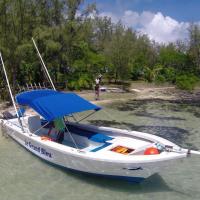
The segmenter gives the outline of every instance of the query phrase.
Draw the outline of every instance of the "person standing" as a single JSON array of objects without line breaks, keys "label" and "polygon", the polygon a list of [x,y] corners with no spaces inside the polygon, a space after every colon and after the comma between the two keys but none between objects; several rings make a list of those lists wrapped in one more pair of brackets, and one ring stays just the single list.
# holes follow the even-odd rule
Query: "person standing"
[{"label": "person standing", "polygon": [[100,74],[95,80],[95,100],[99,100],[100,94],[100,84],[102,79],[102,75]]}]

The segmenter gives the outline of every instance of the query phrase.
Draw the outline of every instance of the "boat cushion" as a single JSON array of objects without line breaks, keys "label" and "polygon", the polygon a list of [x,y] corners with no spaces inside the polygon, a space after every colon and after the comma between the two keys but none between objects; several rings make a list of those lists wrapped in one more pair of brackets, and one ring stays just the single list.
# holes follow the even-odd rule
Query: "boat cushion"
[{"label": "boat cushion", "polygon": [[106,135],[99,133],[97,133],[88,138],[91,140],[95,142],[104,143],[107,141],[114,139],[113,138]]}]

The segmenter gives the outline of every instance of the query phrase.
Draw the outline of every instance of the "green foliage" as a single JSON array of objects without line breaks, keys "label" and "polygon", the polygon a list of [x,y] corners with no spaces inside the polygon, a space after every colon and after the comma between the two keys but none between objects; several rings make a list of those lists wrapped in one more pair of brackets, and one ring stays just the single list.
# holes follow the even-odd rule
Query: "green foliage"
[{"label": "green foliage", "polygon": [[144,76],[147,81],[151,82],[156,81],[157,77],[162,75],[160,73],[163,68],[162,67],[164,66],[157,64],[159,65],[156,65],[152,68],[150,68],[146,67],[145,69]]},{"label": "green foliage", "polygon": [[132,68],[131,73],[131,79],[134,80],[139,80],[139,79],[144,77],[144,67],[137,65],[136,65]]},{"label": "green foliage", "polygon": [[131,64],[130,63],[131,61],[132,49],[129,47],[133,44],[131,40],[133,39],[135,33],[125,29],[120,22],[119,24],[116,24],[113,31],[113,35],[110,41],[105,45],[105,49],[104,51],[107,61],[109,68],[109,72],[111,76],[111,78],[115,80],[115,82],[119,81],[120,80],[128,80],[130,77],[131,67],[130,69]]},{"label": "green foliage", "polygon": [[191,74],[185,74],[177,76],[176,81],[176,83],[177,87],[183,90],[187,90],[189,91],[193,90],[198,81],[198,79],[195,75]]},{"label": "green foliage", "polygon": [[165,76],[160,74],[156,76],[155,81],[157,84],[163,83],[166,82],[166,78],[164,77]]},{"label": "green foliage", "polygon": [[195,67],[196,65],[197,70],[200,71],[200,55],[199,57],[200,53],[200,26],[196,24],[191,24],[189,30],[189,49],[188,53],[191,58],[194,65]]},{"label": "green foliage", "polygon": [[200,30],[199,25],[191,25],[189,29],[189,44],[180,41],[176,43],[162,45],[150,40],[147,35],[138,34],[132,28],[128,28],[119,23],[113,23],[109,17],[101,17],[94,13],[98,13],[95,4],[91,4],[85,7],[84,0],[44,0],[40,1],[36,0],[20,0],[14,1],[4,0],[0,2],[0,49],[3,55],[9,76],[14,90],[17,84],[23,85],[27,83],[47,82],[46,77],[42,70],[41,65],[31,41],[31,37],[34,37],[38,45],[39,49],[53,79],[62,89],[66,86],[71,89],[91,89],[96,75],[100,73],[110,82],[128,82],[130,79],[135,80],[142,79],[151,82],[161,83],[165,82],[181,84],[182,83],[193,84],[192,79],[180,78],[180,74],[193,74],[197,77],[200,73]]},{"label": "green foliage", "polygon": [[168,67],[172,67],[178,70],[185,70],[185,69],[187,66],[188,57],[186,53],[178,50],[175,44],[169,44],[169,45],[161,47],[160,51],[159,60],[159,61],[163,66]]},{"label": "green foliage", "polygon": [[165,78],[166,81],[170,83],[175,83],[176,77],[176,72],[174,68],[172,67],[166,67],[168,68],[163,68],[162,72],[161,72]]},{"label": "green foliage", "polygon": [[82,74],[78,79],[74,79],[68,82],[70,83],[67,84],[67,88],[71,90],[77,90],[88,89],[92,89],[93,84],[93,80],[86,74]]},{"label": "green foliage", "polygon": [[[157,83],[162,83],[166,82],[171,83],[175,83],[176,79],[176,72],[174,68],[170,67],[165,67],[161,65],[157,65],[157,67],[153,70],[155,71],[154,74],[155,72],[154,77],[154,81]],[[156,68],[156,72],[155,70]]]}]

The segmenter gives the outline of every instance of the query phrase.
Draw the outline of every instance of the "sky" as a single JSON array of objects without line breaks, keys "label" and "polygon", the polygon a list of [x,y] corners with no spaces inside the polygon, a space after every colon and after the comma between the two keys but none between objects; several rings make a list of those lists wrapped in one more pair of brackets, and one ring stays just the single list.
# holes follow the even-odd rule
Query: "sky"
[{"label": "sky", "polygon": [[165,43],[174,42],[178,40],[187,40],[188,34],[188,28],[190,23],[200,23],[200,0],[85,0],[85,4],[92,3],[96,3],[98,11],[100,16],[106,16],[111,17],[112,21],[117,23],[120,19],[125,26],[130,27],[142,34],[146,34],[152,39],[160,43]]}]

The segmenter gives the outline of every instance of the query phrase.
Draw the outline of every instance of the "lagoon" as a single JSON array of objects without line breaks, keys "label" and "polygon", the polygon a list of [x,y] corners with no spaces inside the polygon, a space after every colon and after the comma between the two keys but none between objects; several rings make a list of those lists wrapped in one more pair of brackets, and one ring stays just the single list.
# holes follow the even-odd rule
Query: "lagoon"
[{"label": "lagoon", "polygon": [[[200,157],[196,156],[187,159],[183,161],[178,161],[175,165],[164,171],[151,177],[139,185],[122,181],[83,175],[74,173],[60,169],[50,165],[34,156],[19,145],[15,141],[0,134],[0,200],[58,200],[62,200],[66,199],[73,200],[103,199],[116,200],[143,200],[150,199],[157,200],[163,198],[173,200],[185,199],[190,200],[200,200]],[[100,125],[111,126],[147,132],[158,135],[170,140],[183,147],[189,147],[193,149],[200,149],[200,103],[196,102],[191,103],[156,100],[130,100],[126,102],[121,102],[105,105],[105,112],[100,112],[88,119],[85,123],[90,123]]]}]

